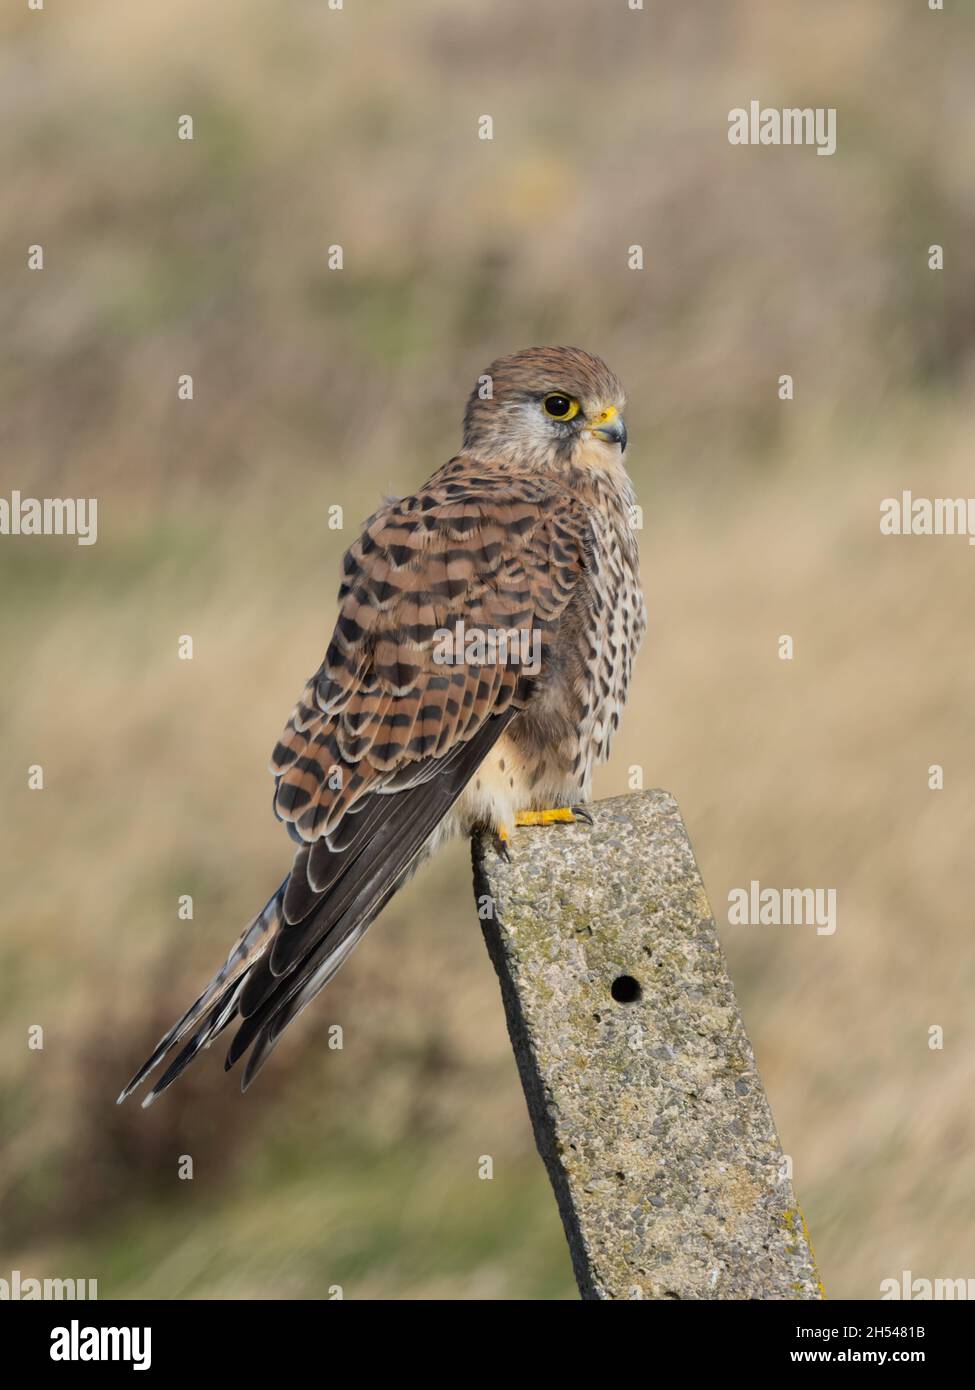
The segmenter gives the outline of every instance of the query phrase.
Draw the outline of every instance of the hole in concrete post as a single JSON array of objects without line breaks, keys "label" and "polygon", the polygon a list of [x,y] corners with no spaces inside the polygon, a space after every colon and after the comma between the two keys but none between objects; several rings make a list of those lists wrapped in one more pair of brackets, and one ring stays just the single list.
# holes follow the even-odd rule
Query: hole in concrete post
[{"label": "hole in concrete post", "polygon": [[616,1002],[625,1004],[634,1002],[640,999],[642,992],[639,982],[633,977],[629,975],[621,975],[614,980],[611,986],[611,995]]}]

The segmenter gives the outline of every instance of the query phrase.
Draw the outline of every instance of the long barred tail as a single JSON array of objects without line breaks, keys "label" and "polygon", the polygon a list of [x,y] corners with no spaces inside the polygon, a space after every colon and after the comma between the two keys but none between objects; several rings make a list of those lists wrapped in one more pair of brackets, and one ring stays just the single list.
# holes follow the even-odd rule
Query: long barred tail
[{"label": "long barred tail", "polygon": [[124,1087],[117,1100],[120,1105],[159,1064],[167,1053],[203,1018],[202,1023],[180,1055],[188,1054],[177,1072],[171,1067],[143,1102],[146,1108],[161,1090],[165,1089],[199,1050],[208,1046],[233,1017],[240,991],[252,965],[266,949],[274,931],[282,920],[282,909],[289,879],[288,875],[260,912],[248,923],[223,965],[189,1009],[161,1038],[152,1054]]},{"label": "long barred tail", "polygon": [[451,808],[513,715],[513,710],[488,720],[469,741],[457,745],[432,767],[428,764],[413,784],[372,792],[346,820],[351,828],[314,843],[314,862],[306,844],[297,851],[292,870],[259,915],[250,922],[222,968],[183,1017],[172,1027],[118,1097],[123,1102],[180,1042],[182,1047],[142,1104],[147,1107],[235,1018],[241,1021],[225,1060],[228,1069],[253,1045],[242,1076],[242,1090],[250,1085],[286,1028],[337,972],[376,916],[411,873],[440,829],[449,824]]}]

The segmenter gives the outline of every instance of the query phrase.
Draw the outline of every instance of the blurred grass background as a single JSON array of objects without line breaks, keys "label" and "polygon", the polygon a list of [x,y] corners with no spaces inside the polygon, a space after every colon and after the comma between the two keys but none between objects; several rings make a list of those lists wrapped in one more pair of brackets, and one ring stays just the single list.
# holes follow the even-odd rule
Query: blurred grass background
[{"label": "blurred grass background", "polygon": [[[975,118],[970,87],[975,17],[886,0],[699,0],[691,5],[384,3],[149,0],[132,7],[91,0],[35,13],[8,6],[2,19],[2,493],[99,497],[99,543],[5,537],[0,544],[3,934],[0,944],[0,1273],[98,1278],[101,1297],[324,1297],[338,1283],[349,1297],[571,1298],[574,1287],[555,1206],[534,1150],[495,984],[471,907],[467,847],[456,845],[404,891],[244,1100],[212,1052],[151,1112],[113,1106],[119,1086],[212,970],[289,862],[288,842],[271,817],[267,754],[330,633],[340,554],[383,493],[409,491],[456,449],[465,393],[493,356],[533,343],[572,342],[604,355],[629,388],[630,466],[646,516],[642,556],[652,624],[621,736],[598,793],[623,791],[630,764],[678,795],[720,924],[732,886],[835,886],[838,933],[721,926],[745,1014],[830,1295],[869,1298],[904,1267],[929,1277],[972,1276],[973,763],[972,552],[962,539],[881,538],[878,502],[906,487],[933,497],[972,493]],[[837,107],[838,153],[728,146],[727,111],[750,102]],[[930,243],[946,246],[945,272],[927,269]],[[44,792],[27,791],[29,763],[44,765]],[[25,269],[31,243],[44,244],[44,272]],[[194,894],[194,921],[177,920],[178,894]],[[195,400],[176,400],[179,374],[193,373]],[[179,634],[193,634],[195,660],[177,661]],[[475,139],[479,115],[493,115],[494,142]],[[794,636],[795,661],[777,660],[779,634]],[[945,790],[928,791],[927,768],[945,765]],[[45,1027],[44,1051],[26,1049],[29,1025]],[[776,397],[783,372],[795,376],[796,400]],[[194,1181],[177,1180],[179,1155],[194,1156]],[[331,504],[345,508],[345,532],[327,529]],[[494,1157],[494,1181],[477,1180],[479,1155]],[[330,244],[344,246],[344,270],[327,270]],[[182,113],[195,121],[193,142],[175,138]],[[626,267],[631,244],[644,246],[644,271]],[[332,1023],[345,1028],[344,1051],[327,1048]],[[933,1024],[946,1029],[943,1052],[926,1045]]]}]

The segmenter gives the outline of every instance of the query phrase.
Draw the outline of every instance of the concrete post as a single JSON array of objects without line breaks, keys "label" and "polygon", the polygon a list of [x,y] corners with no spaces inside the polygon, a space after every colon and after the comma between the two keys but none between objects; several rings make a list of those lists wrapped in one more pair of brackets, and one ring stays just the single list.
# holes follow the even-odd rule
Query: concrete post
[{"label": "concrete post", "polygon": [[677,802],[666,792],[654,791],[603,801],[592,808],[595,824],[519,829],[511,834],[511,863],[503,862],[486,836],[474,840],[475,891],[486,943],[500,980],[507,1021],[540,1153],[551,1177],[583,1299],[817,1299],[823,1296],[802,1216],[783,1166],[781,1148]]}]

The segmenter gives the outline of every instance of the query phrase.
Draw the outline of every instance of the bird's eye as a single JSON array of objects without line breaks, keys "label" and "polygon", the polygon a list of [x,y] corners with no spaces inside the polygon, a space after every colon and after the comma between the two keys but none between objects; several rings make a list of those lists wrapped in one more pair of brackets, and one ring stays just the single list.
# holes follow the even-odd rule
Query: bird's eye
[{"label": "bird's eye", "polygon": [[579,412],[580,406],[577,400],[562,393],[551,393],[543,399],[543,408],[550,417],[563,421],[570,420]]}]

